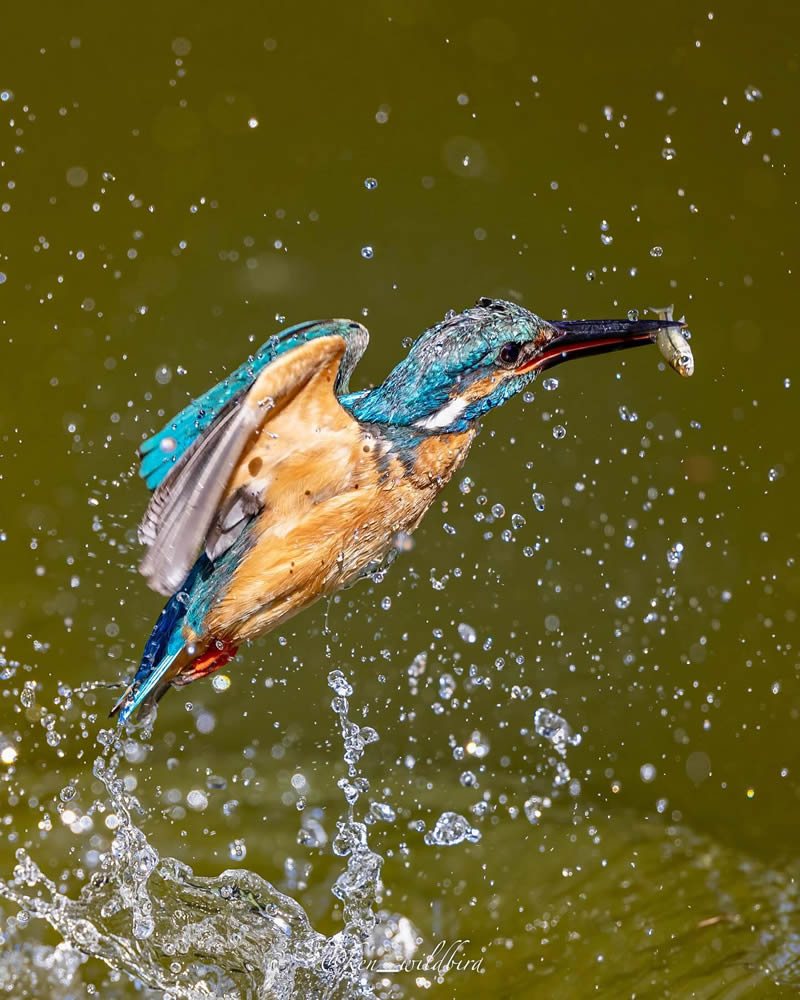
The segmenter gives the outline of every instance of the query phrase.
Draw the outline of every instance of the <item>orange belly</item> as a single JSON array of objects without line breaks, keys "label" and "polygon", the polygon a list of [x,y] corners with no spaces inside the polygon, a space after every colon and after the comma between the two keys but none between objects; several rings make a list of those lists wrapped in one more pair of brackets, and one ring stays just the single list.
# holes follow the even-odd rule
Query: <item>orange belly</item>
[{"label": "orange belly", "polygon": [[[362,429],[357,441],[349,440],[349,461],[344,467],[330,458],[335,453],[340,460],[347,441],[340,440],[332,451],[328,441],[323,447],[298,450],[292,457],[292,467],[280,470],[280,510],[270,503],[270,491],[255,527],[256,540],[234,573],[229,585],[210,610],[205,623],[209,634],[237,643],[268,632],[321,597],[330,595],[354,582],[370,564],[381,561],[396,543],[397,534],[413,532],[427,509],[465,459],[475,431],[424,438],[415,449],[412,467],[392,454],[390,443]],[[285,476],[298,485],[296,490],[287,490]]]}]

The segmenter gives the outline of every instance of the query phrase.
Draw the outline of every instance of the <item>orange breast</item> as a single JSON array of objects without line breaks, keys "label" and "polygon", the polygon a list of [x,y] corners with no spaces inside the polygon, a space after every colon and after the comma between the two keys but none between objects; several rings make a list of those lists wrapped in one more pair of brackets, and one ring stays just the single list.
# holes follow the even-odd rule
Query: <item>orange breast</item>
[{"label": "orange breast", "polygon": [[[229,586],[211,610],[206,623],[210,633],[236,642],[262,635],[315,601],[355,581],[367,566],[382,559],[392,547],[398,532],[412,532],[434,499],[466,457],[474,431],[423,439],[417,448],[412,468],[391,453],[389,442],[356,423],[345,412],[341,426],[320,428],[316,436],[304,428],[286,428],[280,433],[283,447],[292,434],[297,443],[279,462],[269,461],[272,477],[266,491],[266,505],[256,524],[257,540],[235,572]],[[270,441],[255,442],[246,459],[251,464],[261,448],[270,448]],[[274,433],[280,416],[269,424]]]}]

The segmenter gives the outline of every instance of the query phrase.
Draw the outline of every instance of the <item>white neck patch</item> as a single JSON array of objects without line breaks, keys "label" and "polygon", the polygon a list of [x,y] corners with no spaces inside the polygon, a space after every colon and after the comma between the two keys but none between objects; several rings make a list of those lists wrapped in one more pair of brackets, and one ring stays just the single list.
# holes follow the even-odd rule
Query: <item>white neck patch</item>
[{"label": "white neck patch", "polygon": [[462,398],[456,397],[451,399],[441,408],[430,416],[416,422],[414,426],[427,430],[439,430],[449,426],[454,423],[467,407],[467,401]]}]

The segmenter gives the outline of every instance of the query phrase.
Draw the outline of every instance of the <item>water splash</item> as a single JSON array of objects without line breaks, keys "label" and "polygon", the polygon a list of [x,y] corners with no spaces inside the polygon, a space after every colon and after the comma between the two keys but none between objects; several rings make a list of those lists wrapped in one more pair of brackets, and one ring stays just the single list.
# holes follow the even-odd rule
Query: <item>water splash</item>
[{"label": "water splash", "polygon": [[21,907],[17,925],[31,918],[44,920],[58,932],[67,948],[94,958],[180,1000],[208,996],[289,997],[300,982],[325,976],[326,938],[312,929],[301,906],[252,872],[228,869],[212,879],[196,876],[190,867],[172,858],[161,858],[131,816],[139,807],[116,774],[123,753],[118,734],[101,730],[104,753],[96,759],[93,772],[105,789],[108,806],[120,819],[112,845],[75,900],[62,893],[23,849],[19,849],[12,880],[0,883],[0,896]]},{"label": "water splash", "polygon": [[[356,819],[356,805],[370,784],[358,769],[365,747],[379,738],[374,729],[357,725],[348,716],[352,687],[340,670],[329,674],[333,711],[338,715],[348,773],[340,782],[347,806],[333,843],[334,854],[348,860],[330,890],[342,904],[344,928],[329,937],[315,930],[302,906],[256,873],[242,868],[228,869],[213,877],[197,876],[189,866],[171,857],[161,857],[137,822],[143,810],[118,773],[121,762],[131,759],[131,740],[113,729],[98,732],[100,750],[91,772],[104,791],[89,810],[115,816],[113,840],[91,876],[73,899],[50,879],[26,850],[18,848],[12,878],[0,881],[0,899],[19,907],[19,913],[5,921],[9,935],[0,937],[0,944],[11,944],[10,936],[33,920],[45,921],[63,938],[57,948],[15,942],[0,964],[0,984],[14,992],[17,983],[40,987],[40,995],[66,998],[77,984],[80,966],[89,958],[97,958],[112,969],[163,993],[170,1000],[197,1000],[201,998],[323,998],[375,996],[365,962],[379,954],[389,961],[404,961],[416,951],[417,933],[406,918],[377,908],[383,859],[367,842],[367,824]],[[371,819],[390,823],[394,813],[388,803],[372,804]]]}]

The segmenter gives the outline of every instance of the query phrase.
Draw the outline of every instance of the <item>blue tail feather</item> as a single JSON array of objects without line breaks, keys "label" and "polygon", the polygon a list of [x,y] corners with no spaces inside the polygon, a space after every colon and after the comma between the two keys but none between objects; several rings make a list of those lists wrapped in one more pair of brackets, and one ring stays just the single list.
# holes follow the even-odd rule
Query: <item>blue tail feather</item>
[{"label": "blue tail feather", "polygon": [[140,665],[131,684],[112,711],[119,711],[119,724],[124,723],[140,706],[156,687],[185,645],[182,628],[188,609],[191,594],[196,584],[204,582],[213,566],[204,553],[197,561],[179,590],[169,600],[160,615],[146,644]]},{"label": "blue tail feather", "polygon": [[181,651],[182,646],[160,661],[156,669],[152,671],[145,682],[139,688],[131,687],[129,697],[126,693],[119,710],[118,724],[122,725],[134,713],[157,686]]}]

